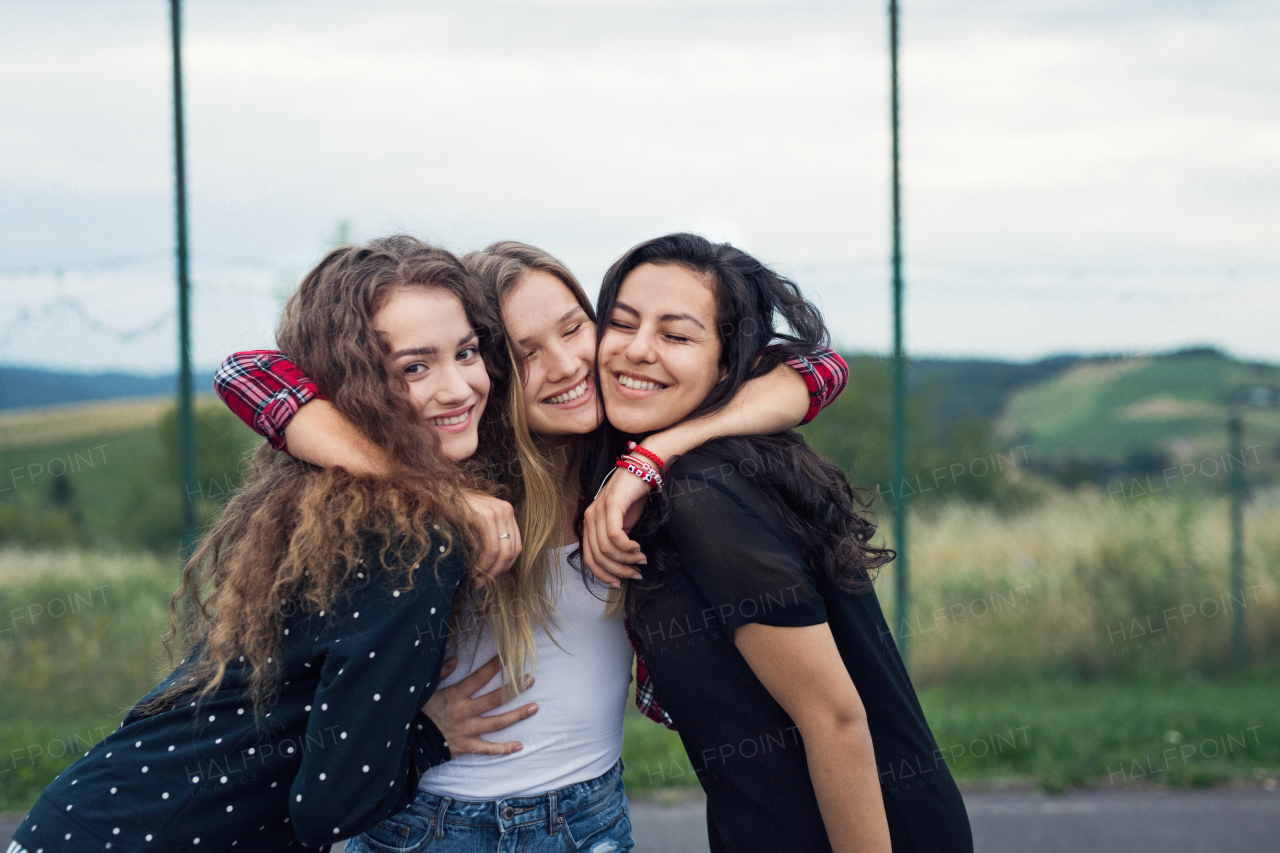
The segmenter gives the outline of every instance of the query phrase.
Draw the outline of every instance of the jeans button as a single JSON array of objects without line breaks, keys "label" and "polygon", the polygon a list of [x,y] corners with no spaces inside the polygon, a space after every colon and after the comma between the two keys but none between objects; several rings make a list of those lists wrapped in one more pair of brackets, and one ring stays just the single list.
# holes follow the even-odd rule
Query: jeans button
[{"label": "jeans button", "polygon": [[502,817],[506,820],[510,820],[515,816],[515,811],[513,807],[508,806],[503,809],[502,813]]}]

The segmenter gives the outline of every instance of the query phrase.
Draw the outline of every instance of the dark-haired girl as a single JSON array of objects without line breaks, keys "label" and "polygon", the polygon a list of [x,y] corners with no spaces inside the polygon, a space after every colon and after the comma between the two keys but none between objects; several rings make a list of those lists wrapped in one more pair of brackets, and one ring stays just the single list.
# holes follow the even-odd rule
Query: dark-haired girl
[{"label": "dark-haired girl", "polygon": [[[500,325],[466,269],[449,253],[404,236],[335,250],[307,275],[285,309],[276,337],[329,392],[331,404],[361,434],[384,449],[386,464],[380,477],[304,465],[263,446],[247,480],[187,565],[173,608],[184,602],[193,647],[179,667],[131,711],[122,726],[70,766],[45,790],[14,836],[11,853],[78,853],[82,851],[266,851],[320,849],[368,829],[412,801],[420,775],[451,756],[447,742],[422,708],[439,681],[451,606],[481,534],[468,507],[487,504],[461,466],[480,446],[511,447],[504,411],[511,373]],[[509,511],[504,541],[519,537]]]},{"label": "dark-haired girl", "polygon": [[893,557],[870,542],[874,527],[859,512],[864,507],[837,468],[814,453],[797,434],[716,439],[673,461],[628,451],[628,441],[716,411],[745,383],[791,353],[811,351],[827,340],[820,315],[793,284],[742,251],[686,233],[644,242],[627,253],[606,274],[599,301],[598,378],[609,424],[583,473],[584,488],[594,488],[605,476],[640,477],[659,487],[633,532],[649,558],[641,579],[628,581],[626,608],[643,662],[707,794],[708,832],[712,851],[807,853],[811,851],[971,851],[972,842],[964,804],[928,726],[871,586],[875,570]]}]

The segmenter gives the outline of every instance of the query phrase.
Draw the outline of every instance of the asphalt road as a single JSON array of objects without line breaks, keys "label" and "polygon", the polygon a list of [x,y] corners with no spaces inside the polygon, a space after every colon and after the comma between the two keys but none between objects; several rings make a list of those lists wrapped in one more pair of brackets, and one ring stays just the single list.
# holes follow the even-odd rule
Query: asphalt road
[{"label": "asphalt road", "polygon": [[[978,853],[1097,853],[1102,850],[1123,853],[1276,853],[1280,848],[1280,793],[1255,790],[1211,790],[1167,792],[1091,792],[1052,796],[1040,794],[971,793],[965,795]],[[704,809],[701,802],[667,806],[638,802],[631,804],[636,853],[707,853]]]},{"label": "asphalt road", "polygon": [[[966,798],[978,853],[1094,853],[1102,851],[1121,853],[1274,853],[1280,849],[1280,793],[1255,790],[1211,790],[1166,792],[1086,792],[1055,796],[1031,793],[969,793]],[[667,806],[644,802],[631,803],[636,853],[707,853],[703,803],[694,801]],[[6,846],[18,821],[18,815],[0,815],[0,838]]]}]

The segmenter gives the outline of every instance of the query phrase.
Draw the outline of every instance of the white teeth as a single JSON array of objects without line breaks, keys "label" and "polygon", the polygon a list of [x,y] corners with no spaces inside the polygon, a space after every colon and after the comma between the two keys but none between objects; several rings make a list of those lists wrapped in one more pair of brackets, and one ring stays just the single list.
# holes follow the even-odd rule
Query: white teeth
[{"label": "white teeth", "polygon": [[635,379],[629,376],[618,374],[618,382],[625,387],[636,390],[657,390],[666,387],[662,385],[650,382]]},{"label": "white teeth", "polygon": [[469,412],[453,417],[441,418],[435,418],[429,419],[429,423],[434,426],[445,426],[456,425],[462,423],[467,419]]},{"label": "white teeth", "polygon": [[545,401],[549,404],[558,404],[568,402],[578,398],[585,393],[587,386],[587,380],[585,377],[578,385],[566,392],[555,397],[549,398]]}]

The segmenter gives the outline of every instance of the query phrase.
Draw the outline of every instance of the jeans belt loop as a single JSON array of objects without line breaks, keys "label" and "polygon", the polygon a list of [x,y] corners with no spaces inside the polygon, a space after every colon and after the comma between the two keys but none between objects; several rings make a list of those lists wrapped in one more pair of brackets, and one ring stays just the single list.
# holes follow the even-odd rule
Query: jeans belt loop
[{"label": "jeans belt loop", "polygon": [[549,833],[554,836],[558,834],[559,830],[559,822],[557,812],[557,794],[553,792],[548,795],[549,803]]},{"label": "jeans belt loop", "polygon": [[444,839],[444,821],[447,810],[452,801],[449,797],[442,797],[437,807],[435,815],[435,837],[438,839]]}]

